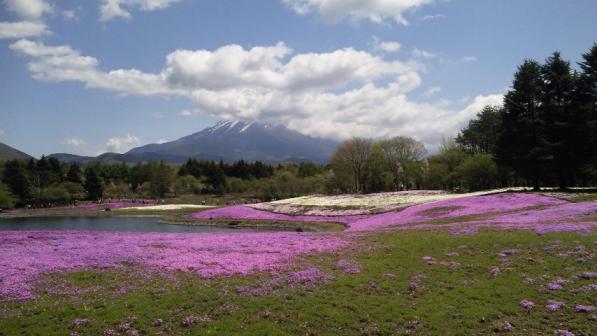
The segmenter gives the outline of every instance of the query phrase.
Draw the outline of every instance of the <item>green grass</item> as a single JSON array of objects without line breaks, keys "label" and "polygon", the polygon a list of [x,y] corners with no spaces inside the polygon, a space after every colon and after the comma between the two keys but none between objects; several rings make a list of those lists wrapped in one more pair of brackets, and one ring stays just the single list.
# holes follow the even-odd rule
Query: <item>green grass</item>
[{"label": "green grass", "polygon": [[[531,232],[485,231],[470,236],[452,236],[439,231],[385,232],[358,239],[357,247],[339,253],[309,256],[297,262],[297,270],[314,265],[335,278],[331,281],[314,286],[293,288],[277,287],[266,296],[250,297],[238,294],[236,286],[257,285],[271,277],[263,274],[206,280],[182,273],[164,276],[133,265],[125,265],[119,270],[94,270],[52,275],[37,288],[41,296],[38,301],[19,303],[0,303],[0,335],[67,335],[74,330],[81,335],[101,335],[106,328],[115,328],[132,315],[138,319],[131,324],[142,334],[153,335],[417,335],[483,335],[502,334],[503,321],[509,321],[515,328],[508,335],[553,335],[555,329],[568,329],[579,335],[597,335],[597,325],[589,313],[574,313],[574,303],[597,305],[597,296],[593,293],[572,293],[570,289],[590,284],[589,280],[572,277],[583,271],[596,271],[594,235],[554,234],[539,236]],[[363,271],[352,276],[334,268],[340,258],[354,259]],[[563,291],[542,292],[541,288],[558,275],[570,280]],[[420,259],[426,255],[442,260],[454,260],[462,265],[454,270],[440,264],[428,265]],[[543,307],[548,299],[564,301],[568,304],[560,312],[548,313]],[[182,326],[181,319],[188,315],[209,316],[209,321],[186,327]],[[427,277],[420,284],[420,289],[412,294],[408,289],[409,278],[422,273]],[[502,264],[496,253],[508,248],[518,248],[520,252],[507,258],[508,264]],[[554,254],[573,250],[581,244],[588,253],[580,262],[581,253],[560,258]],[[518,306],[521,299],[530,299],[538,305],[529,313]],[[90,318],[90,324],[75,328],[70,325],[75,318]],[[496,278],[490,276],[489,269],[497,265],[502,271]],[[60,287],[64,293],[50,294],[43,289]],[[544,247],[555,244],[562,246],[557,251],[543,251]],[[522,282],[525,277],[536,279],[536,283],[531,285]],[[156,318],[164,319],[162,326],[151,326]],[[445,257],[445,252],[459,252],[459,257]],[[84,293],[79,297],[72,293]]]},{"label": "green grass", "polygon": [[597,201],[597,193],[593,193],[591,194],[586,194],[577,196],[572,198],[571,201],[576,202],[580,202]]}]

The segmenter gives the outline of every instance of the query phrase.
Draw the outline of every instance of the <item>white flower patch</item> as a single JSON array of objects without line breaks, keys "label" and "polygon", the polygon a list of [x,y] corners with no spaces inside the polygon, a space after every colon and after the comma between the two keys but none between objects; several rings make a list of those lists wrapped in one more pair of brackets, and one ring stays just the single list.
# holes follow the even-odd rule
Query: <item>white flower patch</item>
[{"label": "white flower patch", "polygon": [[199,209],[212,208],[213,206],[200,205],[190,204],[163,204],[165,205],[160,205],[140,207],[132,207],[117,209],[120,210],[138,210],[157,211],[170,210],[193,209]]},{"label": "white flower patch", "polygon": [[509,191],[518,191],[525,190],[525,188],[507,188],[505,189],[497,189],[477,192],[456,194],[442,191],[409,191],[371,194],[365,195],[355,195],[325,196],[319,195],[298,197],[271,202],[273,204],[283,204],[301,206],[340,207],[370,207],[411,205],[472,196],[477,196]]}]

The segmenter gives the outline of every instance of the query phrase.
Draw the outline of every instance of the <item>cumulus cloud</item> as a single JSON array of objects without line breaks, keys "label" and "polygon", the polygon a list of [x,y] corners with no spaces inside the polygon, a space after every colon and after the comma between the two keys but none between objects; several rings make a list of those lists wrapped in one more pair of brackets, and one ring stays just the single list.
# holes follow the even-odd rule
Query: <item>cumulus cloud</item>
[{"label": "cumulus cloud", "polygon": [[112,152],[121,153],[127,151],[140,144],[140,140],[138,137],[128,134],[124,137],[117,137],[109,138],[106,144],[106,152]]},{"label": "cumulus cloud", "polygon": [[70,147],[74,149],[81,149],[81,148],[86,146],[87,145],[86,141],[78,137],[71,137],[73,138],[68,138],[63,141],[62,144],[66,146]]},{"label": "cumulus cloud", "polygon": [[[368,52],[347,48],[320,53],[295,53],[283,43],[246,49],[238,45],[229,45],[213,50],[175,50],[167,56],[163,69],[157,73],[147,73],[134,69],[101,70],[97,59],[83,55],[69,46],[51,46],[27,40],[20,40],[10,46],[13,51],[31,57],[28,67],[33,77],[41,80],[62,81],[79,81],[89,87],[105,89],[126,95],[156,95],[186,97],[194,103],[194,108],[179,112],[179,116],[204,113],[227,119],[257,120],[274,124],[282,124],[308,135],[344,139],[352,136],[385,137],[398,135],[411,136],[428,144],[440,141],[442,135],[452,135],[482,108],[484,103],[499,104],[502,95],[477,96],[465,110],[452,109],[442,102],[420,102],[409,100],[408,93],[421,86],[420,72],[423,68],[419,62],[410,60],[388,60]],[[138,138],[130,136],[110,139],[106,146],[111,151],[120,151],[138,144]]]},{"label": "cumulus cloud", "polygon": [[288,7],[299,15],[305,15],[312,12],[318,13],[325,22],[334,24],[346,19],[356,22],[363,20],[368,20],[375,23],[381,23],[387,20],[391,20],[400,25],[407,25],[408,21],[404,18],[404,14],[409,11],[433,2],[433,0],[283,0]]},{"label": "cumulus cloud", "polygon": [[131,18],[130,9],[139,9],[145,11],[151,11],[163,9],[168,7],[174,3],[181,0],[102,0],[99,8],[100,12],[100,21],[105,22],[116,18],[127,19]]},{"label": "cumulus cloud", "polygon": [[399,51],[401,47],[400,43],[393,41],[382,41],[376,38],[374,40],[374,49],[376,50],[380,50],[387,53],[394,53]]},{"label": "cumulus cloud", "polygon": [[23,19],[33,20],[37,20],[41,18],[44,14],[53,12],[53,8],[50,4],[43,0],[4,0],[5,5],[8,10],[13,12]]},{"label": "cumulus cloud", "polygon": [[50,32],[46,25],[40,22],[20,21],[16,22],[0,22],[0,39],[13,39],[31,37],[39,36],[51,33]]}]

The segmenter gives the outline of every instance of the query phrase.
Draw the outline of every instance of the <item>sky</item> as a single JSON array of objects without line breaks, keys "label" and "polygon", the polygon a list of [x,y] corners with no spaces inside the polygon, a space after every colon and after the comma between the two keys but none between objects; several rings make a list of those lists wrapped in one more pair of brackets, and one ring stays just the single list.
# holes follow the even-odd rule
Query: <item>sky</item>
[{"label": "sky", "polygon": [[542,61],[557,50],[576,67],[576,62],[597,40],[597,0],[180,0],[0,0],[0,141],[36,156],[59,152],[93,155],[107,151],[123,152],[142,144],[170,141],[198,131],[224,118],[284,125],[307,135],[341,140],[356,136],[375,138],[410,136],[426,144],[431,151],[445,138],[455,135],[483,106],[500,104],[519,63],[528,58]]}]

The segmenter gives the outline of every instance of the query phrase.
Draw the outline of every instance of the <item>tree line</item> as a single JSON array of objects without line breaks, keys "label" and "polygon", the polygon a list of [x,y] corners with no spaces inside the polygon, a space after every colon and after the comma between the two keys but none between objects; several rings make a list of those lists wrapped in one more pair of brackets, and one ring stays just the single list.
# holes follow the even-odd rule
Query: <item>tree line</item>
[{"label": "tree line", "polygon": [[542,64],[533,60],[525,60],[516,71],[511,89],[506,93],[502,106],[485,106],[454,139],[447,139],[441,144],[438,154],[426,157],[425,145],[411,138],[399,137],[388,140],[374,141],[370,139],[356,138],[346,141],[340,145],[331,160],[332,186],[336,192],[369,192],[423,188],[459,190],[476,190],[512,186],[528,186],[537,189],[543,186],[556,186],[562,189],[577,186],[594,186],[597,181],[597,43],[583,56],[579,65],[580,71],[574,71],[569,63],[556,51]]},{"label": "tree line", "polygon": [[20,206],[42,207],[56,205],[71,204],[79,200],[100,200],[106,198],[122,199],[175,197],[191,194],[223,194],[227,193],[248,194],[266,200],[282,197],[287,197],[309,192],[323,191],[315,188],[322,181],[314,181],[310,178],[325,171],[322,166],[311,163],[292,163],[272,165],[259,162],[247,162],[242,160],[230,163],[190,159],[182,165],[172,165],[162,161],[156,162],[139,163],[131,166],[124,163],[111,164],[101,163],[93,163],[83,166],[61,162],[54,158],[43,157],[38,160],[11,160],[0,163],[0,210]]}]

